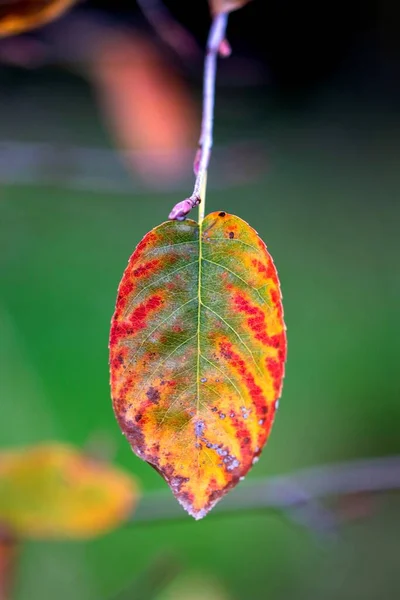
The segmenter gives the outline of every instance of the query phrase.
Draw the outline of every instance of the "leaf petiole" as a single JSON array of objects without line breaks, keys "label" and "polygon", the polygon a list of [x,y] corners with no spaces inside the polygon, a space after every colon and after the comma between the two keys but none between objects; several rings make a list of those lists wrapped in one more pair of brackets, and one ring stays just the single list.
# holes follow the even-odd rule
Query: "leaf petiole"
[{"label": "leaf petiole", "polygon": [[206,195],[207,179],[207,171],[205,171],[200,195],[200,202],[198,206],[198,220],[200,226],[203,220],[204,220],[205,212]]}]

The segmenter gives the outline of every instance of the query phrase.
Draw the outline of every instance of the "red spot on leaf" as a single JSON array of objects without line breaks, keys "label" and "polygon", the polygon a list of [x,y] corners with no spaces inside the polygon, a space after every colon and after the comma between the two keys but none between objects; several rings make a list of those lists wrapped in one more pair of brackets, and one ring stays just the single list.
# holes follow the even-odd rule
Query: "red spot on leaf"
[{"label": "red spot on leaf", "polygon": [[110,364],[112,369],[111,371],[112,379],[115,380],[119,377],[120,374],[123,370],[125,361],[127,356],[128,350],[126,347],[120,347],[115,355],[112,359]]},{"label": "red spot on leaf", "polygon": [[269,337],[269,345],[273,347],[278,349],[278,356],[283,363],[286,359],[286,353],[287,349],[286,344],[286,335],[284,330],[280,333]]},{"label": "red spot on leaf", "polygon": [[147,324],[146,322],[146,318],[150,313],[159,308],[162,303],[162,298],[159,296],[153,296],[148,300],[140,304],[132,313],[129,318],[129,320],[135,331],[137,331],[145,328]]},{"label": "red spot on leaf", "polygon": [[110,347],[114,347],[118,343],[121,338],[128,337],[133,335],[134,331],[130,323],[114,321],[111,329],[110,336]]},{"label": "red spot on leaf", "polygon": [[267,327],[264,312],[256,305],[251,304],[247,299],[239,294],[235,294],[234,301],[239,311],[252,316],[246,320],[248,324],[255,335],[254,337],[266,345],[270,345],[270,339],[267,333]]},{"label": "red spot on leaf", "polygon": [[246,462],[246,456],[248,456],[248,462],[251,462],[252,457],[251,436],[249,429],[241,413],[232,418],[232,423],[234,427],[235,431],[235,437],[239,440],[241,449],[242,457],[243,462]]},{"label": "red spot on leaf", "polygon": [[230,364],[239,374],[249,393],[256,408],[257,415],[264,415],[262,408],[267,404],[261,388],[257,385],[251,372],[246,365],[246,363],[232,348],[231,342],[225,341],[220,343],[221,354],[227,359]]},{"label": "red spot on leaf", "polygon": [[124,282],[120,285],[119,292],[118,301],[126,299],[133,290],[134,286],[133,282],[124,280]]},{"label": "red spot on leaf", "polygon": [[282,362],[270,357],[266,358],[266,364],[269,372],[274,382],[274,388],[278,395],[279,394],[284,371],[284,367]]},{"label": "red spot on leaf", "polygon": [[[269,336],[267,330],[266,317],[263,311],[257,306],[252,304],[244,297],[238,294],[235,295],[234,300],[236,306],[239,311],[251,315],[247,320],[248,325],[255,335],[255,338],[262,342],[264,344],[278,349],[278,355],[281,361],[286,360],[286,337],[284,329],[281,333]],[[278,316],[282,318],[282,310],[280,302],[278,304]]]},{"label": "red spot on leaf", "polygon": [[148,247],[153,247],[153,242],[157,241],[157,237],[154,233],[150,232],[141,240],[141,241],[137,246],[135,251],[133,255],[132,256],[132,261],[133,261],[137,262],[145,252]]},{"label": "red spot on leaf", "polygon": [[278,315],[279,320],[283,320],[283,309],[281,301],[280,293],[279,293],[278,289],[271,288],[269,291],[271,301],[277,312],[277,317]]},{"label": "red spot on leaf", "polygon": [[138,278],[143,277],[152,273],[159,264],[160,260],[153,260],[146,263],[145,263],[132,271],[133,276]]},{"label": "red spot on leaf", "polygon": [[264,273],[267,279],[272,279],[276,284],[278,281],[276,269],[271,259],[267,264],[266,264],[257,259],[253,259],[252,262],[253,266],[256,268],[259,273]]}]

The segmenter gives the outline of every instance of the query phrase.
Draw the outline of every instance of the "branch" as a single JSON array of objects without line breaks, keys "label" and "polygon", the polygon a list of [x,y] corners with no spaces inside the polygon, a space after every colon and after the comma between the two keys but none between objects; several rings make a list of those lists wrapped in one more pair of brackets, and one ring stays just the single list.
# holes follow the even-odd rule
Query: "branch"
[{"label": "branch", "polygon": [[199,141],[199,148],[194,161],[194,168],[196,179],[193,192],[191,196],[175,205],[169,215],[169,219],[174,220],[184,220],[191,210],[201,202],[201,193],[205,180],[210,158],[213,141],[213,125],[215,93],[216,67],[217,57],[219,49],[225,37],[228,15],[227,13],[223,12],[214,17],[208,38],[206,55],[204,67],[203,92],[203,109],[201,129],[201,133]]},{"label": "branch", "polygon": [[162,40],[176,52],[180,56],[184,58],[196,58],[200,53],[197,43],[192,35],[174,19],[166,7],[161,0],[136,0],[144,16]]},{"label": "branch", "polygon": [[[378,493],[396,490],[400,490],[400,456],[368,459],[304,469],[288,475],[276,476],[249,481],[230,492],[213,510],[212,515],[236,513],[240,511],[265,510],[277,510],[286,512],[298,522],[317,530],[330,531],[336,526],[336,520],[332,513],[319,504],[319,500],[329,497],[334,497],[365,493]],[[144,496],[132,518],[132,523],[154,522],[184,519],[188,518],[171,495],[163,492],[153,492]]]},{"label": "branch", "polygon": [[[56,182],[58,186],[80,190],[90,190],[103,193],[108,192],[123,194],[141,193],[159,189],[158,181],[142,181],[138,178],[131,179],[118,156],[122,155],[124,162],[132,162],[149,160],[149,153],[142,150],[129,150],[116,152],[115,150],[97,147],[87,147],[74,145],[34,142],[22,142],[14,140],[0,140],[0,184],[7,185],[46,185]],[[263,140],[252,139],[213,147],[213,156],[215,171],[212,184],[216,189],[225,190],[234,186],[257,182],[264,174],[262,164],[259,159],[266,156],[267,150]],[[163,183],[163,191],[174,193],[182,189],[182,183],[175,181]],[[191,149],[186,147],[181,149],[186,161],[190,166]],[[185,177],[184,184],[189,186],[191,182],[191,175]],[[156,156],[162,153],[162,148],[155,148],[154,152]],[[235,170],[230,167],[235,160]]]}]

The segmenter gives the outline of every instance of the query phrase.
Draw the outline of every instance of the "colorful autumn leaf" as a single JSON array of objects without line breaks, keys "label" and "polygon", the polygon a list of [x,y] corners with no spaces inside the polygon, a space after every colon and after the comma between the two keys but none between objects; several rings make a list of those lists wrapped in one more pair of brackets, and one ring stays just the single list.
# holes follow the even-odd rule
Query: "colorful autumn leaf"
[{"label": "colorful autumn leaf", "polygon": [[197,519],[202,518],[249,470],[259,455],[268,437],[281,391],[286,353],[286,340],[279,283],[274,265],[265,245],[254,230],[238,217],[222,212],[209,214],[200,225],[193,220],[165,222],[147,234],[135,250],[121,281],[110,333],[110,360],[113,406],[121,428],[136,454],[149,463],[162,475],[183,507]]},{"label": "colorful autumn leaf", "polygon": [[30,30],[45,24],[57,18],[62,14],[73,4],[78,0],[10,0],[6,2],[0,2],[0,38],[21,33],[25,31]]},{"label": "colorful autumn leaf", "polygon": [[84,455],[67,445],[55,443],[48,443],[21,450],[0,452],[0,522],[8,527],[19,538],[87,538],[102,534],[116,527],[129,516],[136,503],[138,492],[133,478],[114,468]]}]

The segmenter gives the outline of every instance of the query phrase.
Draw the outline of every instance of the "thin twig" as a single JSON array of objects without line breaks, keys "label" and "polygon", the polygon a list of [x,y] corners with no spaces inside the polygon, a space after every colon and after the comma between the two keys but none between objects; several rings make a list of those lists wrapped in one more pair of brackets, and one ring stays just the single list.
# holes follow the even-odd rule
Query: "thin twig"
[{"label": "thin twig", "polygon": [[176,21],[161,0],[136,0],[144,16],[163,41],[168,45],[182,58],[187,58],[191,60],[200,56],[200,49],[194,37],[181,25]]},{"label": "thin twig", "polygon": [[169,219],[174,220],[184,220],[191,210],[200,203],[202,186],[208,168],[213,140],[213,128],[216,72],[216,65],[218,52],[221,44],[224,39],[228,18],[228,14],[223,12],[216,15],[213,20],[208,39],[206,55],[204,67],[203,90],[203,108],[201,129],[201,133],[199,141],[199,149],[195,157],[194,168],[196,179],[192,195],[188,198],[176,204],[169,215]]},{"label": "thin twig", "polygon": [[[275,510],[282,511],[302,524],[318,530],[330,530],[335,523],[332,515],[318,502],[327,497],[335,497],[363,493],[374,493],[400,490],[400,456],[369,459],[304,469],[292,474],[253,480],[240,485],[221,501],[213,510],[211,515],[221,515],[256,510]],[[153,522],[187,519],[187,516],[169,493],[164,492],[154,493],[144,495],[132,519],[132,523]]]}]

